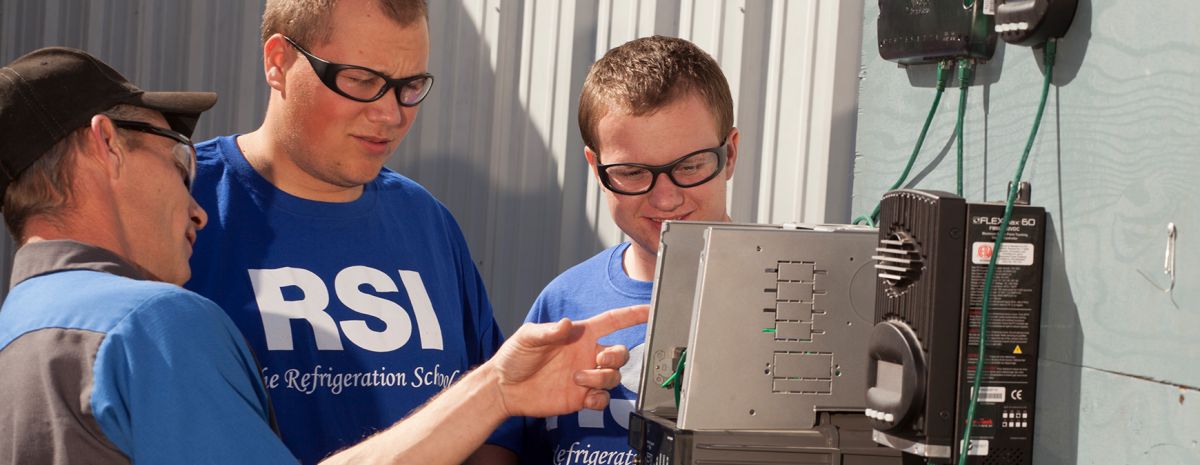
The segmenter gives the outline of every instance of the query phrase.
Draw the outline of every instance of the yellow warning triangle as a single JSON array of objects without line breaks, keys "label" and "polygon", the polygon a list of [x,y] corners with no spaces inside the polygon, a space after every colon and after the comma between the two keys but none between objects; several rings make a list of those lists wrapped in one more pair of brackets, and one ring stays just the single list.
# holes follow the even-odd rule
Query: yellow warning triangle
[{"label": "yellow warning triangle", "polygon": [[1023,354],[1023,353],[1020,346],[1018,344],[1013,351],[1013,354]]}]

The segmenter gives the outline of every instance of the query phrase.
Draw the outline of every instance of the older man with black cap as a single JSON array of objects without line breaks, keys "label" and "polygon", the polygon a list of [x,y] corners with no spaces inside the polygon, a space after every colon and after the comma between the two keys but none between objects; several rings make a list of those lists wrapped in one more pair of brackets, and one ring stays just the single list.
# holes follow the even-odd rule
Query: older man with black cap
[{"label": "older man with black cap", "polygon": [[[268,402],[253,359],[240,334],[216,305],[179,287],[190,275],[188,263],[196,231],[204,226],[207,217],[189,194],[196,158],[189,137],[200,114],[215,104],[216,94],[142,92],[109,66],[79,50],[47,48],[25,55],[0,70],[0,189],[4,190],[3,213],[11,234],[22,245],[15,256],[11,290],[0,314],[0,460],[21,463],[72,463],[173,462],[172,458],[218,462],[230,456],[238,460],[288,457],[269,426]],[[258,439],[235,448],[220,444],[232,434]]]},{"label": "older man with black cap", "polygon": [[[0,314],[0,463],[277,463],[296,462],[275,433],[269,403],[254,358],[234,324],[214,303],[177,286],[187,280],[193,240],[208,219],[190,195],[196,155],[189,138],[199,115],[216,103],[216,94],[144,92],[107,65],[79,50],[49,47],[26,55],[0,69],[0,182],[6,223],[21,246],[14,261],[13,285]],[[525,326],[494,357],[404,421],[326,460],[331,463],[458,463],[474,450],[501,421],[511,415],[544,416],[604,406],[628,355],[622,347],[602,348],[595,340],[612,331],[645,321],[646,307],[621,309],[585,321]]]}]

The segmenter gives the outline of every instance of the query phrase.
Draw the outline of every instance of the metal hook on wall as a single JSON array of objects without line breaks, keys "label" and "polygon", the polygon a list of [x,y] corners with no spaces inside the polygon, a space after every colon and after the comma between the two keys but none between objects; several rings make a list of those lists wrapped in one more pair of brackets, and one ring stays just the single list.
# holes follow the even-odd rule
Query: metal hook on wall
[{"label": "metal hook on wall", "polygon": [[1177,234],[1176,225],[1172,222],[1167,224],[1167,242],[1164,260],[1163,273],[1167,275],[1169,282],[1168,287],[1164,288],[1158,285],[1145,273],[1140,270],[1137,271],[1156,288],[1164,292],[1169,293],[1173,290],[1175,283],[1175,246]]}]

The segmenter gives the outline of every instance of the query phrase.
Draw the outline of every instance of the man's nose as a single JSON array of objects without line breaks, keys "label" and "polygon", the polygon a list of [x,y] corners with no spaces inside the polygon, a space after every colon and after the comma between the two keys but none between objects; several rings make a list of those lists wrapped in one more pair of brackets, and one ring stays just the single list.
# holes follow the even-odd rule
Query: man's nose
[{"label": "man's nose", "polygon": [[393,87],[386,92],[382,97],[372,102],[368,102],[367,119],[374,123],[394,126],[404,124],[403,120],[406,116],[403,111],[403,107],[399,106],[398,95],[399,89]]},{"label": "man's nose", "polygon": [[651,205],[658,210],[669,211],[673,210],[681,204],[683,198],[681,188],[672,181],[667,173],[659,173],[654,186],[647,194]]},{"label": "man's nose", "polygon": [[190,219],[195,226],[197,231],[202,229],[206,226],[208,218],[206,211],[198,205],[198,204],[193,197],[190,202],[189,211]]}]

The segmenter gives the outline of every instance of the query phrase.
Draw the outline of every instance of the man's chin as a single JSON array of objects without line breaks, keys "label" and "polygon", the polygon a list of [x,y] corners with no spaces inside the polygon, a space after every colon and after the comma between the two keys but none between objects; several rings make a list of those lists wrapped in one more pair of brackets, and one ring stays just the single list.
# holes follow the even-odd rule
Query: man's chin
[{"label": "man's chin", "polygon": [[658,240],[648,241],[650,240],[638,240],[631,237],[631,249],[638,249],[636,250],[649,256],[656,256],[659,245]]},{"label": "man's chin", "polygon": [[384,165],[381,164],[376,166],[374,165],[341,172],[334,177],[324,180],[328,183],[347,189],[360,187],[372,182],[378,177]]}]

